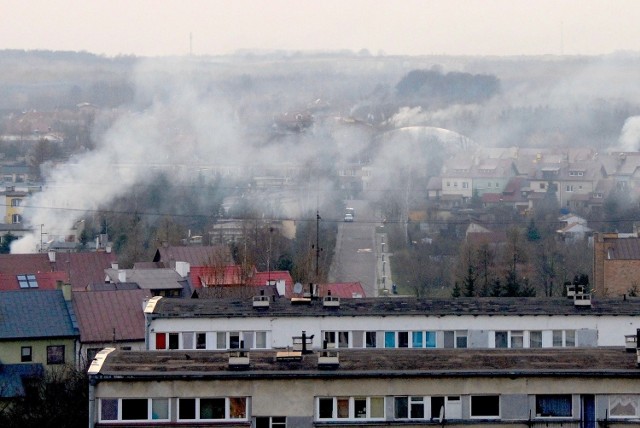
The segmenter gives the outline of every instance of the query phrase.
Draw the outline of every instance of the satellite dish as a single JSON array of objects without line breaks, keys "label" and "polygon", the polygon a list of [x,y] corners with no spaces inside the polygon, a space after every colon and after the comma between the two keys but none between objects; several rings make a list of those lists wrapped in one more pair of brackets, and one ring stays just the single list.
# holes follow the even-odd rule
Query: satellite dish
[{"label": "satellite dish", "polygon": [[299,294],[302,293],[303,288],[301,283],[298,282],[294,284],[293,291],[295,294]]},{"label": "satellite dish", "polygon": [[444,406],[441,406],[439,414],[439,419],[438,417],[439,423],[442,423],[444,418],[444,413],[445,409]]}]

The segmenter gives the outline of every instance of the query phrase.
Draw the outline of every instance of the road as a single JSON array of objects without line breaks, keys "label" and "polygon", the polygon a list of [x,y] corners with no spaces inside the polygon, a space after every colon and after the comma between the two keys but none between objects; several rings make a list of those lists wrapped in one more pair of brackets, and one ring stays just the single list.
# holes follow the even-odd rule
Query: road
[{"label": "road", "polygon": [[378,278],[381,277],[382,256],[380,252],[382,248],[381,241],[385,238],[375,232],[379,220],[369,206],[368,202],[363,200],[349,200],[346,205],[355,209],[354,222],[341,222],[338,227],[338,233],[335,251],[329,274],[329,282],[361,282],[367,297],[377,297],[378,283]]}]

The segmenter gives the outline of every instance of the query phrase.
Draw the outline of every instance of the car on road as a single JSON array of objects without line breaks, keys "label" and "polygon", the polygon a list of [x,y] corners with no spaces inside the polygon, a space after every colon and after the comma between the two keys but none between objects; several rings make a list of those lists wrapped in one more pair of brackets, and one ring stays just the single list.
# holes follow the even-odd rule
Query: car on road
[{"label": "car on road", "polygon": [[344,220],[346,222],[353,222],[354,218],[352,214],[348,213],[346,215],[345,213]]}]

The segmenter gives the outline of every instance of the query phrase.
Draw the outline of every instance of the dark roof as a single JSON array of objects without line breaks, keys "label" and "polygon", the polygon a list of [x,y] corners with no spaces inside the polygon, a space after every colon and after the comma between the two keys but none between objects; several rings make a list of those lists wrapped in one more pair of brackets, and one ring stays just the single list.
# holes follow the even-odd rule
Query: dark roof
[{"label": "dark roof", "polygon": [[276,361],[276,351],[250,351],[250,368],[242,371],[229,370],[229,352],[211,351],[113,351],[107,357],[100,371],[103,376],[114,376],[133,375],[141,377],[166,379],[189,376],[219,378],[255,378],[302,377],[312,378],[361,377],[497,377],[501,376],[606,377],[640,378],[640,369],[636,368],[636,354],[625,352],[624,348],[603,348],[545,349],[509,349],[505,350],[489,349],[347,349],[339,351],[339,367],[330,370],[318,368],[318,352],[304,355],[301,361]]},{"label": "dark roof", "polygon": [[186,262],[193,266],[201,266],[225,264],[233,263],[229,249],[223,245],[218,246],[171,246],[158,248],[154,257],[153,262],[162,262],[165,267],[171,267],[171,263],[178,261]]},{"label": "dark roof", "polygon": [[152,296],[147,290],[120,290],[118,291],[90,291],[73,293],[73,304],[77,316],[80,332],[80,339],[82,343],[93,342],[112,342],[115,334],[115,341],[126,341],[137,340],[144,341],[144,323],[143,302]]},{"label": "dark roof", "polygon": [[6,291],[0,292],[0,340],[9,340],[21,338],[73,337],[78,335],[75,325],[75,317],[71,308],[64,299],[62,291],[58,290],[41,290],[37,291]]},{"label": "dark roof", "polygon": [[42,364],[0,364],[0,398],[15,398],[25,396],[24,380],[42,377],[44,374],[44,370]]},{"label": "dark roof", "polygon": [[153,314],[164,316],[217,317],[221,318],[254,316],[259,317],[287,316],[292,317],[333,316],[378,316],[401,315],[411,316],[484,315],[496,316],[515,315],[627,315],[637,316],[640,311],[640,299],[634,298],[621,299],[607,298],[593,298],[591,307],[576,307],[572,299],[562,298],[459,298],[453,299],[395,298],[377,298],[343,299],[338,308],[324,308],[321,301],[314,301],[309,305],[292,304],[288,299],[278,299],[271,303],[268,310],[257,311],[252,308],[252,299],[195,299],[161,298],[155,306]]},{"label": "dark roof", "polygon": [[40,272],[50,272],[54,270],[46,253],[35,253],[33,254],[0,254],[0,273],[9,274],[34,274]]}]

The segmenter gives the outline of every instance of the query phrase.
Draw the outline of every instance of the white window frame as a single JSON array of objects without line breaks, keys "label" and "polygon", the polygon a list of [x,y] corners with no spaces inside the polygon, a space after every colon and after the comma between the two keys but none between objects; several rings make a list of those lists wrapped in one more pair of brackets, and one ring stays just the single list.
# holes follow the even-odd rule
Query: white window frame
[{"label": "white window frame", "polygon": [[[380,421],[385,420],[386,414],[386,405],[384,396],[321,396],[315,398],[316,407],[315,416],[316,421],[342,421],[351,420],[356,421],[371,420]],[[332,416],[329,418],[320,417],[320,400],[332,400]],[[371,399],[378,399],[382,400],[383,407],[382,405],[383,415],[380,417],[371,417]],[[355,410],[355,400],[366,399],[366,417],[362,418],[356,417]],[[337,404],[338,400],[348,400],[348,417],[338,417],[338,408]]]},{"label": "white window frame", "polygon": [[[104,397],[99,400],[98,416],[99,422],[112,423],[128,423],[146,421],[160,422],[161,421],[171,421],[171,403],[169,398],[159,397],[152,398],[144,397],[130,397],[120,398]],[[122,404],[123,400],[137,400],[140,399],[147,399],[147,419],[122,419]],[[103,400],[117,400],[117,419],[102,419],[102,410]],[[153,400],[163,400],[167,402],[167,418],[163,418],[153,419]]]},{"label": "white window frame", "polygon": [[[185,422],[202,421],[206,422],[235,421],[247,421],[250,419],[249,410],[249,397],[241,396],[233,397],[188,397],[178,398],[176,420],[179,422]],[[216,399],[225,399],[225,417],[220,419],[210,419],[200,418],[200,400]],[[195,400],[195,414],[193,419],[180,418],[180,400]],[[245,399],[245,414],[243,418],[231,418],[231,409],[230,400],[233,399]]]},{"label": "white window frame", "polygon": [[[427,420],[431,418],[431,402],[429,396],[408,396],[403,395],[399,396],[393,396],[393,420]],[[396,407],[397,399],[403,399],[403,398],[407,400],[407,417],[396,417]],[[412,404],[418,404],[422,401],[422,409],[423,417],[416,417],[412,415]]]}]

